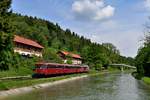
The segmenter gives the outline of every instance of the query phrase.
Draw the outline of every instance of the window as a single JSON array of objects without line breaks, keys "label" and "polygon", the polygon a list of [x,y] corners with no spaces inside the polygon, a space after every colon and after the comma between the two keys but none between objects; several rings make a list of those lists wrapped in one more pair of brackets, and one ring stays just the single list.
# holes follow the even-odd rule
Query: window
[{"label": "window", "polygon": [[40,65],[40,69],[46,69],[48,67],[46,65],[42,65],[41,67]]}]

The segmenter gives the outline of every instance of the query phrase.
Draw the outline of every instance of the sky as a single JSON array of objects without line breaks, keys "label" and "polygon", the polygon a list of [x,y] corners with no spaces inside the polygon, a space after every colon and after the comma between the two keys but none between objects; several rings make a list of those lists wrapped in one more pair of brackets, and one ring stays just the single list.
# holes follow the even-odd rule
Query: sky
[{"label": "sky", "polygon": [[76,32],[79,35],[81,35],[87,38],[91,39],[92,42],[103,43],[113,43],[120,51],[121,55],[126,56],[135,57],[137,53],[138,49],[142,44],[141,40],[143,40],[144,36],[144,30],[145,26],[143,25],[149,21],[148,18],[150,15],[150,0],[13,0],[11,9],[16,13],[20,13],[23,15],[36,16],[40,18],[46,19],[52,22],[57,23],[64,29],[68,28],[72,31]]}]

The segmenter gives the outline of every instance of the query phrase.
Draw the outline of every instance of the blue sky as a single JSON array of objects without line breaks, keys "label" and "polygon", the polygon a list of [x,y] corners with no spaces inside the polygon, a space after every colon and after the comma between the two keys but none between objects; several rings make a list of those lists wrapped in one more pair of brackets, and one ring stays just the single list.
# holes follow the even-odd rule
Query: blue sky
[{"label": "blue sky", "polygon": [[138,48],[143,44],[139,41],[142,40],[144,36],[143,32],[144,30],[144,25],[148,20],[148,18],[150,10],[150,0],[13,0],[12,7],[12,8],[14,12],[24,14],[22,15],[36,16],[40,18],[46,19],[58,24],[65,29],[68,28],[77,33],[91,39],[94,42],[102,43],[107,42],[113,43],[120,51],[122,55],[127,56],[132,56],[132,57],[136,56],[136,55]]}]

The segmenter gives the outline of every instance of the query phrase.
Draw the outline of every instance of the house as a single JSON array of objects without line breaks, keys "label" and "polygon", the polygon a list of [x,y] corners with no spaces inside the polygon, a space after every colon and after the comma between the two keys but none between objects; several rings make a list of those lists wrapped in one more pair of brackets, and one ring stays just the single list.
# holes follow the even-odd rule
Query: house
[{"label": "house", "polygon": [[[82,57],[80,55],[69,52],[65,51],[59,51],[58,53],[61,58],[63,59],[64,63],[67,63],[68,60],[71,60],[72,62],[72,64],[82,64]],[[69,59],[70,58],[72,59]]]},{"label": "house", "polygon": [[17,35],[15,35],[14,38],[13,43],[14,41],[14,52],[16,52],[24,56],[32,57],[34,55],[35,56],[42,57],[42,51],[44,47],[39,44],[36,42],[30,39],[25,38]]}]

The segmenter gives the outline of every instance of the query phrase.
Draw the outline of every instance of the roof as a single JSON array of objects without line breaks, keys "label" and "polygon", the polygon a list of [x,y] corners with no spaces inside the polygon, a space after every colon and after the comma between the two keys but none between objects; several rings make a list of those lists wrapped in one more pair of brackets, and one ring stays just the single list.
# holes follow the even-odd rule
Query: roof
[{"label": "roof", "polygon": [[16,36],[15,34],[14,39],[13,41],[19,43],[29,45],[35,47],[43,49],[41,48],[45,48],[36,42],[30,39],[25,38],[17,35]]},{"label": "roof", "polygon": [[38,62],[34,65],[53,65],[62,66],[66,66],[79,67],[88,67],[88,65],[82,65],[70,64],[66,64],[54,63],[42,62]]},{"label": "roof", "polygon": [[69,55],[74,58],[76,58],[81,59],[82,57],[80,55],[71,53],[72,52],[63,51],[59,51],[66,56]]}]

